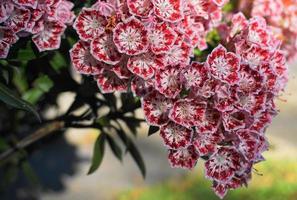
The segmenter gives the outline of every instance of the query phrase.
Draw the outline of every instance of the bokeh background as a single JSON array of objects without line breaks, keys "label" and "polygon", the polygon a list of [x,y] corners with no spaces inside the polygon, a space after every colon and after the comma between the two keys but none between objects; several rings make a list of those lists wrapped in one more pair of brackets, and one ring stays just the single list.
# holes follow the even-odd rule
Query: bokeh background
[{"label": "bokeh background", "polygon": [[[31,156],[30,161],[35,172],[32,176],[33,183],[28,183],[25,178],[19,180],[11,189],[7,188],[7,194],[3,195],[0,199],[13,199],[72,200],[193,200],[213,200],[218,199],[212,192],[209,181],[203,177],[203,164],[201,160],[193,171],[171,169],[167,161],[167,153],[158,134],[147,137],[148,126],[143,124],[135,141],[141,152],[145,161],[147,169],[147,178],[143,179],[136,165],[129,155],[125,156],[122,162],[118,161],[112,154],[111,150],[107,148],[103,163],[98,171],[91,175],[86,175],[90,165],[94,141],[99,133],[93,130],[78,130],[74,129],[67,131],[66,135],[54,143],[38,150]],[[264,154],[267,161],[255,166],[253,177],[249,187],[229,192],[225,199],[266,200],[297,200],[297,91],[297,64],[291,64],[290,69],[290,79],[287,89],[279,98],[277,104],[280,112],[266,132],[271,145],[269,151]],[[65,93],[59,99],[60,111],[66,110],[73,97],[72,95]]]}]

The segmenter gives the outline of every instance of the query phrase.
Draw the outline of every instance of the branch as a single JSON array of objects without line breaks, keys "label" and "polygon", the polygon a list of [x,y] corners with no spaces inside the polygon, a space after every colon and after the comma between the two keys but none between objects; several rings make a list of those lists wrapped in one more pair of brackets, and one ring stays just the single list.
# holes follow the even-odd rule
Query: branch
[{"label": "branch", "polygon": [[26,137],[21,140],[13,147],[0,154],[0,162],[3,162],[13,154],[18,151],[18,150],[23,149],[29,146],[33,143],[47,136],[53,132],[57,131],[65,127],[65,126],[64,122],[60,121],[54,121],[56,122],[52,122],[39,129],[32,134]]}]

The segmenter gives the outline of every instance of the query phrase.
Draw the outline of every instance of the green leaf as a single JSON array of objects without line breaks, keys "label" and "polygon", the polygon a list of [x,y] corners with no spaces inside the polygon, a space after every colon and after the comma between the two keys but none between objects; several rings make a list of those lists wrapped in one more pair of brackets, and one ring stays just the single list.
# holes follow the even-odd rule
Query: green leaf
[{"label": "green leaf", "polygon": [[143,177],[145,178],[146,174],[146,169],[144,161],[139,151],[135,145],[132,140],[130,140],[127,147],[127,151],[129,152],[139,168]]},{"label": "green leaf", "polygon": [[150,136],[154,134],[159,131],[159,127],[155,126],[150,126],[149,129],[148,136]]},{"label": "green leaf", "polygon": [[52,80],[46,75],[43,75],[41,76],[37,79],[34,81],[34,87],[39,89],[44,92],[48,92],[53,86],[54,85]]},{"label": "green leaf", "polygon": [[125,133],[122,129],[123,128],[119,129],[116,128],[117,131],[116,132],[119,137],[122,141],[126,147],[127,148],[126,151],[129,152],[132,157],[136,163],[139,168],[141,172],[143,177],[145,178],[146,174],[146,170],[144,161],[139,151],[133,142]]},{"label": "green leaf", "polygon": [[88,172],[88,175],[93,173],[98,169],[102,162],[104,155],[105,148],[105,144],[106,134],[102,133],[98,136],[98,137],[95,143],[93,153],[92,164]]},{"label": "green leaf", "polygon": [[40,116],[31,104],[23,100],[19,97],[18,97],[14,94],[13,93],[10,89],[5,86],[4,84],[0,83],[0,100],[7,104],[16,108],[24,110],[29,112],[35,115],[35,117],[39,119],[40,121]]},{"label": "green leaf", "polygon": [[52,80],[46,75],[41,75],[35,80],[33,84],[34,86],[35,87],[27,91],[23,94],[23,99],[31,103],[32,104],[36,104],[39,100],[44,94],[44,93],[49,92],[49,91],[53,86],[54,85]]},{"label": "green leaf", "polygon": [[196,48],[195,50],[194,48],[194,55],[197,56],[202,56],[203,52],[200,50]]},{"label": "green leaf", "polygon": [[24,174],[30,182],[34,185],[39,185],[39,179],[35,172],[34,171],[34,170],[28,161],[23,161],[21,165],[21,167],[23,171]]},{"label": "green leaf", "polygon": [[31,42],[28,42],[26,46],[26,48],[19,49],[17,55],[17,59],[21,61],[28,61],[32,60],[36,58],[36,56],[31,46]]},{"label": "green leaf", "polygon": [[122,151],[120,147],[119,146],[111,136],[107,135],[107,140],[112,151],[115,156],[121,161],[122,161]]},{"label": "green leaf", "polygon": [[0,137],[0,151],[3,151],[7,149],[8,147],[9,149],[9,145],[8,145],[6,140],[4,138]]},{"label": "green leaf", "polygon": [[65,59],[61,53],[59,52],[55,52],[55,54],[54,55],[50,61],[50,63],[52,67],[56,72],[60,72],[61,69],[66,67],[67,65],[67,63]]},{"label": "green leaf", "polygon": [[36,104],[42,96],[44,93],[44,92],[37,88],[34,88],[30,90],[26,92],[25,92],[22,98],[28,102],[30,102],[32,104]]}]

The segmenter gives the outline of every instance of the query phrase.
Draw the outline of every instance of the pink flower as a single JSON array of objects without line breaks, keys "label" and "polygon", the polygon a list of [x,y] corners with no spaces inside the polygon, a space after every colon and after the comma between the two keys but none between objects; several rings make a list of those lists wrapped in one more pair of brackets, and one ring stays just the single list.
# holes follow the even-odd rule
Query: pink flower
[{"label": "pink flower", "polygon": [[143,97],[142,102],[142,108],[144,112],[144,114],[148,123],[152,125],[161,125],[166,124],[169,120],[168,116],[169,112],[169,111],[172,107],[172,100],[165,97],[157,91],[154,91],[150,93]]},{"label": "pink flower", "polygon": [[77,42],[74,46],[70,51],[70,55],[74,69],[83,74],[92,74],[94,75],[102,73],[102,72],[104,69],[104,65],[95,59],[92,55],[90,51],[90,44],[86,42],[82,41]]},{"label": "pink flower", "polygon": [[11,29],[5,28],[0,27],[0,47],[1,45],[0,52],[0,58],[6,58],[9,52],[10,46],[15,43],[18,39],[18,37],[13,32]]},{"label": "pink flower", "polygon": [[168,98],[175,98],[180,92],[182,88],[182,84],[181,76],[179,68],[179,66],[168,66],[164,69],[160,69],[156,71],[155,78],[155,86],[157,90]]},{"label": "pink flower", "polygon": [[156,15],[165,21],[172,22],[176,22],[182,20],[183,16],[183,12],[182,9],[183,5],[183,1],[181,0],[152,0],[152,1],[154,5],[154,11]]},{"label": "pink flower", "polygon": [[219,131],[213,132],[215,133],[199,132],[199,130],[197,134],[194,138],[192,143],[196,150],[198,151],[200,156],[209,155],[213,154],[216,150],[218,145],[223,139],[224,138],[221,132]]},{"label": "pink flower", "polygon": [[231,52],[227,52],[227,50],[221,45],[220,45],[214,49],[207,59],[207,63],[209,66],[210,71],[212,75],[213,76],[218,79],[222,81],[232,85],[238,82],[238,73],[240,65],[240,58],[235,54]]},{"label": "pink flower", "polygon": [[98,38],[104,31],[104,29],[107,24],[106,17],[102,16],[100,12],[94,9],[90,9],[84,8],[83,9],[79,15],[76,19],[73,26],[79,35],[80,39],[87,41],[88,41],[97,36]]},{"label": "pink flower", "polygon": [[212,180],[214,180],[220,182],[226,182],[232,179],[232,178],[235,174],[236,170],[240,169],[242,164],[242,159],[240,154],[235,148],[229,147],[219,147],[216,152],[212,155],[210,157],[205,163],[205,169],[206,177]]},{"label": "pink flower", "polygon": [[114,37],[113,39],[116,46],[119,52],[124,53],[128,55],[136,55],[147,52],[148,46],[149,44],[148,39],[148,35],[147,31],[141,21],[133,17],[131,17],[124,22],[117,25],[114,30]]},{"label": "pink flower", "polygon": [[43,26],[43,30],[37,34],[32,37],[32,39],[35,44],[40,52],[48,50],[52,50],[57,49],[60,47],[61,40],[61,36],[64,32],[66,28],[66,26],[65,25],[58,22],[46,22]]},{"label": "pink flower", "polygon": [[110,65],[114,65],[120,62],[122,55],[118,52],[116,47],[113,42],[113,39],[111,34],[103,33],[98,37],[91,41],[91,53],[97,60],[105,63]]},{"label": "pink flower", "polygon": [[125,92],[127,91],[129,79],[122,79],[118,77],[115,73],[109,70],[105,69],[102,73],[100,73],[94,77],[97,82],[99,88],[101,89],[102,93],[111,93],[116,91],[121,92]]},{"label": "pink flower", "polygon": [[150,0],[127,0],[127,5],[131,14],[135,14],[133,15],[143,17],[148,15],[151,10],[152,8],[153,10],[153,5]]},{"label": "pink flower", "polygon": [[150,44],[150,49],[151,49],[153,53],[157,54],[166,53],[172,48],[177,38],[177,36],[176,32],[167,25],[165,24],[167,23],[163,23],[161,24],[154,24],[149,33],[148,36]]},{"label": "pink flower", "polygon": [[180,100],[174,103],[174,105],[170,112],[170,116],[169,114],[170,119],[179,124],[186,127],[190,128],[194,126],[199,126],[202,122],[205,116],[206,108],[206,103],[202,101],[185,99],[184,100]]},{"label": "pink flower", "polygon": [[168,122],[167,124],[161,127],[160,134],[166,146],[171,149],[175,149],[186,148],[190,143],[191,145],[191,140],[193,132],[191,129],[188,129],[184,127],[173,122]]},{"label": "pink flower", "polygon": [[146,53],[140,55],[129,58],[129,60],[127,66],[129,70],[133,73],[146,80],[153,77],[156,69],[160,69],[164,68],[163,56],[153,55],[150,53]]},{"label": "pink flower", "polygon": [[195,150],[193,146],[189,146],[188,148],[174,150],[172,149],[169,150],[168,158],[170,163],[172,167],[177,168],[192,169],[196,164],[198,160],[199,156],[198,152]]}]

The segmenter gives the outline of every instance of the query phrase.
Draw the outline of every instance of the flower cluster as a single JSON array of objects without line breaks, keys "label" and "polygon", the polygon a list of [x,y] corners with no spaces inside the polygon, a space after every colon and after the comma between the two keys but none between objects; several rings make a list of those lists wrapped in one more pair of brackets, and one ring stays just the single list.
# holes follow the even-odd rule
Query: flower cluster
[{"label": "flower cluster", "polygon": [[141,98],[142,106],[147,122],[151,125],[160,127],[160,134],[168,150],[168,159],[173,167],[192,169],[200,158],[206,159],[205,168],[206,177],[213,181],[213,188],[218,196],[223,197],[229,189],[235,189],[246,184],[251,177],[252,165],[263,160],[262,153],[269,147],[264,134],[265,130],[277,112],[275,107],[274,100],[283,89],[287,81],[287,71],[285,55],[279,49],[281,42],[274,37],[264,18],[258,17],[247,20],[242,13],[234,15],[231,22],[227,24],[219,24],[218,31],[223,31],[221,35],[222,43],[211,52],[204,63],[191,61],[192,54],[194,47],[204,51],[206,47],[205,35],[209,30],[218,25],[222,15],[221,8],[227,1],[211,0],[137,0],[117,1],[108,0],[99,1],[90,8],[84,8],[76,19],[74,26],[80,38],[70,52],[73,66],[80,73],[94,76],[102,92],[109,93],[116,91],[124,92],[129,89]]},{"label": "flower cluster", "polygon": [[58,49],[60,45],[61,37],[65,30],[67,25],[70,25],[73,21],[75,17],[74,13],[70,10],[75,6],[70,1],[64,0],[1,0],[0,5],[0,58],[6,58],[9,52],[9,50],[12,44],[16,43],[19,37],[25,37],[32,34],[32,39],[39,51]]},{"label": "flower cluster", "polygon": [[290,60],[296,59],[297,55],[297,0],[257,0],[249,1],[243,0],[243,4],[253,4],[249,6],[252,7],[251,12],[251,16],[261,16],[266,18],[268,22],[271,27],[271,29],[279,39],[283,41],[282,49],[286,52],[286,57]]},{"label": "flower cluster", "polygon": [[[74,67],[78,72],[89,75],[94,75],[102,92],[107,93],[117,91],[123,92],[127,90],[130,82],[136,93],[142,93],[140,85],[147,85],[153,82],[154,77],[158,77],[162,70],[167,70],[166,66],[186,65],[190,63],[190,58],[193,53],[193,49],[197,47],[201,50],[207,49],[206,39],[206,35],[210,29],[218,24],[222,16],[221,8],[226,2],[221,0],[205,0],[199,1],[177,0],[123,0],[119,1],[109,0],[97,2],[90,8],[83,8],[75,21],[73,26],[76,30],[80,39],[74,46],[70,53]],[[177,94],[178,90],[174,92]]]},{"label": "flower cluster", "polygon": [[[143,96],[142,103],[147,122],[152,125],[160,127],[160,134],[169,150],[168,158],[172,166],[190,169],[195,166],[199,157],[205,159],[205,173],[207,178],[213,181],[214,190],[218,196],[223,197],[229,189],[235,189],[247,184],[251,176],[252,168],[254,164],[263,160],[262,154],[269,146],[264,134],[267,127],[277,113],[274,102],[275,99],[284,88],[287,81],[287,69],[285,55],[279,48],[280,43],[272,34],[263,18],[257,17],[247,20],[241,12],[233,16],[231,26],[222,25],[218,28],[224,32],[225,37],[221,39],[224,45],[219,45],[209,54],[205,63],[192,62],[189,66],[177,65],[171,65],[156,71],[154,83],[148,83],[146,87],[151,92]],[[142,93],[144,87],[138,88]]]}]

